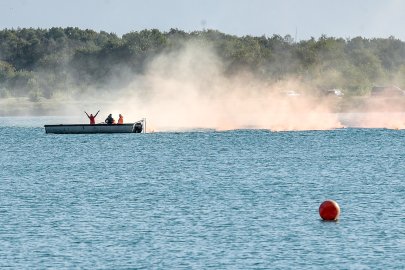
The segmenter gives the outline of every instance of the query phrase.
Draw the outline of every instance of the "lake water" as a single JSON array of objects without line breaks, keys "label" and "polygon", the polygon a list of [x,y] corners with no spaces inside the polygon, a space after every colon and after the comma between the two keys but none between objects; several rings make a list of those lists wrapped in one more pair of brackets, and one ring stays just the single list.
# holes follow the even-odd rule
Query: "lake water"
[{"label": "lake water", "polygon": [[[291,269],[405,269],[405,130],[367,129],[350,128],[327,131],[274,132],[260,130],[181,132],[160,132],[145,134],[45,135],[43,124],[58,123],[58,118],[46,117],[24,118],[0,118],[0,269]],[[333,199],[340,204],[341,216],[338,222],[322,222],[318,213],[319,206],[325,199]]]}]

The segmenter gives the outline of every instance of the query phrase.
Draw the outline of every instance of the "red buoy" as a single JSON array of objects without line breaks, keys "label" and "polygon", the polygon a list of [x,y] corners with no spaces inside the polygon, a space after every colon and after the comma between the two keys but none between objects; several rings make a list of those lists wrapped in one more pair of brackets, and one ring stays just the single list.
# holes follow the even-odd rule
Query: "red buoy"
[{"label": "red buoy", "polygon": [[340,208],[338,204],[335,201],[331,200],[326,200],[320,205],[319,209],[319,213],[322,219],[325,220],[336,220],[339,218],[340,212]]}]

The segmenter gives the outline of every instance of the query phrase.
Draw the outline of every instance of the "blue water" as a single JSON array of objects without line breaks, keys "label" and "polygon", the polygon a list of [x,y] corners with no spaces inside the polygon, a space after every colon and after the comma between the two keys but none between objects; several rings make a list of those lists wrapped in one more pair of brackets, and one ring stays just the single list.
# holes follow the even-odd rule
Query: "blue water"
[{"label": "blue water", "polygon": [[[131,134],[57,135],[45,134],[42,124],[57,123],[56,118],[37,117],[33,118],[0,118],[0,269],[23,269],[307,269],[405,269],[405,130],[345,129],[327,131],[277,132],[253,130]],[[318,213],[319,204],[326,199],[333,199],[340,204],[341,216],[338,222],[322,222]]]}]

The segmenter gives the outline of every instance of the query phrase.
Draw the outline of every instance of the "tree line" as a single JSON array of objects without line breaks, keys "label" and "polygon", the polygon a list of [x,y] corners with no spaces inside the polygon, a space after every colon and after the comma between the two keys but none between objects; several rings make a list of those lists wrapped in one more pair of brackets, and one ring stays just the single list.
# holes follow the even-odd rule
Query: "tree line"
[{"label": "tree line", "polygon": [[[51,98],[58,93],[68,94],[72,89],[84,93],[90,86],[101,91],[106,83],[117,74],[121,67],[126,67],[131,74],[143,74],[147,61],[159,54],[181,50],[184,43],[190,41],[213,48],[224,64],[226,76],[231,76],[241,71],[248,71],[264,81],[275,82],[289,78],[296,78],[318,90],[337,88],[343,89],[348,95],[363,95],[368,93],[373,85],[396,85],[405,88],[405,42],[393,37],[368,39],[361,37],[347,39],[323,36],[297,42],[289,35],[283,37],[279,35],[267,36],[246,36],[240,37],[211,30],[188,32],[177,29],[164,32],[155,29],[130,32],[120,37],[113,33],[68,27],[64,28],[55,27],[48,29],[35,29],[31,28],[5,29],[0,31],[0,97],[30,97],[33,101],[42,98]],[[122,87],[129,82],[123,77],[120,82]]]}]

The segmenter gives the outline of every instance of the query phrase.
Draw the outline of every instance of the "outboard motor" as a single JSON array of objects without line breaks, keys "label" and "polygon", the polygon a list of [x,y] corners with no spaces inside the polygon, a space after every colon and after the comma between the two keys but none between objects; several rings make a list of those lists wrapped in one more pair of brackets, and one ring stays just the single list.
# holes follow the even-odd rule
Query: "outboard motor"
[{"label": "outboard motor", "polygon": [[142,123],[139,122],[135,124],[133,129],[133,133],[141,133],[143,129],[143,127]]}]

